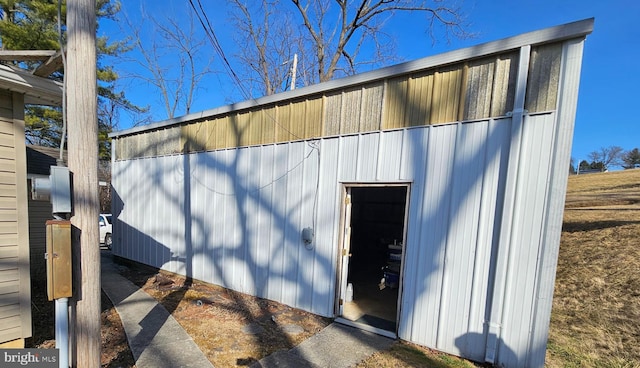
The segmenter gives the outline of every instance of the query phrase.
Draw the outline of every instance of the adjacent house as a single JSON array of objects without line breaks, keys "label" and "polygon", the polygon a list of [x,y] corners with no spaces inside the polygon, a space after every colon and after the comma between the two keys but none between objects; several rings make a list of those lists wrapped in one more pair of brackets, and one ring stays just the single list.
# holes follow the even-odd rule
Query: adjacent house
[{"label": "adjacent house", "polygon": [[29,195],[27,187],[27,175],[24,114],[25,104],[60,105],[62,96],[62,84],[4,65],[0,65],[0,347],[23,347],[25,338],[30,337],[32,328],[30,295],[29,224],[27,205]]},{"label": "adjacent house", "polygon": [[340,79],[111,134],[113,139],[112,172],[114,230],[113,251],[116,255],[249,294],[271,299],[358,327],[478,361],[513,367],[539,367],[544,363],[584,43],[594,24],[591,18]]}]

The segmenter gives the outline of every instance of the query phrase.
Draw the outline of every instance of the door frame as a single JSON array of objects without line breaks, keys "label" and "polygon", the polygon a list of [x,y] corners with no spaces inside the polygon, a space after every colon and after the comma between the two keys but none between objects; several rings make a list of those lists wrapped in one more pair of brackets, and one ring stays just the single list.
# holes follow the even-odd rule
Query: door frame
[{"label": "door frame", "polygon": [[[398,328],[400,321],[403,291],[403,285],[407,240],[411,186],[412,182],[408,181],[391,181],[389,182],[341,182],[340,203],[341,212],[339,226],[339,236],[337,254],[336,287],[334,309],[335,321],[375,333],[393,338],[397,337]],[[403,232],[402,245],[402,258],[399,278],[396,322],[395,331],[387,331],[367,325],[355,322],[342,318],[347,286],[347,278],[349,263],[350,241],[351,231],[350,227],[351,217],[351,188],[374,188],[378,187],[405,187],[406,191]]]}]

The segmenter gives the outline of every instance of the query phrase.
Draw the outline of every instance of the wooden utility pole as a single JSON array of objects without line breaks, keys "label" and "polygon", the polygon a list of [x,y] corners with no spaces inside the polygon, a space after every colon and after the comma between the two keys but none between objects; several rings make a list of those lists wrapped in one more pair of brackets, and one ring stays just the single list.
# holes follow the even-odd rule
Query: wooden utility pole
[{"label": "wooden utility pole", "polygon": [[68,35],[66,79],[67,91],[68,145],[69,168],[73,176],[73,211],[71,219],[72,225],[73,276],[74,288],[71,310],[72,351],[71,362],[74,367],[100,367],[100,259],[98,217],[99,213],[98,170],[96,47],[96,0],[67,0],[67,31]]}]

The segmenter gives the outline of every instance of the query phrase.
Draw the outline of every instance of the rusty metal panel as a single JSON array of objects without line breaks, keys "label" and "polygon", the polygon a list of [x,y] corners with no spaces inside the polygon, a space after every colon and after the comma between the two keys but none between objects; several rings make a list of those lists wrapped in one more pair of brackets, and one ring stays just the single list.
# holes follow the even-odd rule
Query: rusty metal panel
[{"label": "rusty metal panel", "polygon": [[400,77],[398,78],[389,79],[386,84],[385,95],[383,120],[382,123],[382,129],[393,129],[405,127],[405,104],[408,92],[408,82],[406,77]]},{"label": "rusty metal panel", "polygon": [[408,79],[408,91],[405,103],[406,119],[402,127],[429,125],[430,112],[432,103],[434,77],[432,71],[427,72],[413,75]]},{"label": "rusty metal panel", "polygon": [[527,85],[527,93],[525,101],[525,108],[530,112],[537,112],[555,110],[558,96],[558,86],[562,49],[562,43],[557,43],[553,44],[539,46],[532,48],[530,65],[529,70],[529,79]]},{"label": "rusty metal panel", "polygon": [[452,122],[457,121],[458,117],[462,84],[462,75],[463,77],[462,64],[437,71],[434,76],[434,83],[430,124]]},{"label": "rusty metal panel", "polygon": [[340,134],[340,128],[342,108],[342,93],[340,92],[325,95],[325,105],[326,107],[324,113],[324,136],[332,136]]}]

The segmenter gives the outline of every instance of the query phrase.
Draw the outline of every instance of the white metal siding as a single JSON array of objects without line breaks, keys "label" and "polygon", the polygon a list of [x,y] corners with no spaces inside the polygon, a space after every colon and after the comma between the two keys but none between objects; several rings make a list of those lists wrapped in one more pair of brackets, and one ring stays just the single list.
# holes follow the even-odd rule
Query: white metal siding
[{"label": "white metal siding", "polygon": [[[409,211],[407,259],[400,337],[450,351],[466,351],[452,343],[460,334],[471,331],[482,333],[488,267],[499,178],[504,169],[503,154],[509,142],[509,118],[371,133],[324,139],[314,143],[298,142],[193,154],[114,162],[113,186],[121,202],[114,203],[116,215],[114,252],[132,259],[244,292],[275,300],[327,316],[333,315],[341,202],[340,182],[413,182]],[[305,249],[300,239],[301,229],[315,227],[315,248],[311,251]],[[461,317],[475,316],[468,324]],[[318,212],[314,220],[314,202]]]}]

